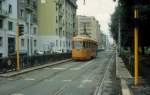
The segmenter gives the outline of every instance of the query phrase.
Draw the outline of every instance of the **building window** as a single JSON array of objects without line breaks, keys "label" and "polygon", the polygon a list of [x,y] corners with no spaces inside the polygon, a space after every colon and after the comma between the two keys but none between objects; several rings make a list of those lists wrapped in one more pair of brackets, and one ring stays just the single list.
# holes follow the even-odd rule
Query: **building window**
[{"label": "building window", "polygon": [[4,56],[2,55],[4,54],[0,53],[0,57]]},{"label": "building window", "polygon": [[59,36],[61,36],[61,31],[59,31]]},{"label": "building window", "polygon": [[37,28],[35,26],[33,29],[33,34],[36,34],[37,32]]},{"label": "building window", "polygon": [[9,13],[12,13],[12,5],[9,5]]},{"label": "building window", "polygon": [[56,5],[56,12],[58,10],[57,6],[57,2]]},{"label": "building window", "polygon": [[65,32],[63,30],[63,36],[65,36]]},{"label": "building window", "polygon": [[70,40],[69,42],[69,48],[70,46]]},{"label": "building window", "polygon": [[37,40],[34,40],[34,47],[38,46],[37,45]]},{"label": "building window", "polygon": [[21,47],[24,47],[24,43],[25,45],[24,39],[21,39]]},{"label": "building window", "polygon": [[56,27],[56,35],[58,35],[58,31]]},{"label": "building window", "polygon": [[9,20],[8,25],[8,30],[12,31],[13,29],[13,22],[10,22]]},{"label": "building window", "polygon": [[60,46],[61,48],[61,44],[62,44],[60,40]]},{"label": "building window", "polygon": [[56,48],[58,45],[58,40],[56,40]]},{"label": "building window", "polygon": [[3,27],[3,20],[0,19],[0,29],[4,28]]},{"label": "building window", "polygon": [[0,47],[4,46],[3,45],[3,41],[1,36],[0,38]]},{"label": "building window", "polygon": [[65,48],[65,41],[63,43]]},{"label": "building window", "polygon": [[57,17],[56,15],[56,24],[58,22]]},{"label": "building window", "polygon": [[20,11],[20,16],[22,17],[24,14],[24,10],[22,8]]}]

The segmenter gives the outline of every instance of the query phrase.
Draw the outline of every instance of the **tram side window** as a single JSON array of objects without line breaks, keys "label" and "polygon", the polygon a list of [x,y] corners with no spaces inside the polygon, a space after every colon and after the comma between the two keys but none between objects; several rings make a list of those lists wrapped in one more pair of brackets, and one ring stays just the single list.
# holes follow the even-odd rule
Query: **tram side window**
[{"label": "tram side window", "polygon": [[87,48],[89,48],[89,42],[87,42]]},{"label": "tram side window", "polygon": [[72,48],[75,48],[74,43],[74,41],[72,41]]},{"label": "tram side window", "polygon": [[86,43],[87,42],[83,41],[83,48],[86,48]]},{"label": "tram side window", "polygon": [[90,42],[88,42],[88,48],[90,48]]}]

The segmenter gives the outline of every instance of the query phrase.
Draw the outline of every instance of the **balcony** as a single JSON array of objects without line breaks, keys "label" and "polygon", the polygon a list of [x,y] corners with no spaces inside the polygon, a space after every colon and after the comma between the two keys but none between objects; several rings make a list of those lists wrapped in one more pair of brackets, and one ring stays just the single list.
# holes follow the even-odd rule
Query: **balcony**
[{"label": "balcony", "polygon": [[63,26],[63,25],[62,21],[59,21],[59,27],[62,28]]},{"label": "balcony", "polygon": [[1,9],[0,10],[0,18],[6,18],[8,15],[8,11]]},{"label": "balcony", "polygon": [[58,12],[59,16],[63,16],[63,12],[64,13],[61,8]]},{"label": "balcony", "polygon": [[27,9],[25,10],[34,11],[34,8],[32,4],[26,4],[25,8]]}]

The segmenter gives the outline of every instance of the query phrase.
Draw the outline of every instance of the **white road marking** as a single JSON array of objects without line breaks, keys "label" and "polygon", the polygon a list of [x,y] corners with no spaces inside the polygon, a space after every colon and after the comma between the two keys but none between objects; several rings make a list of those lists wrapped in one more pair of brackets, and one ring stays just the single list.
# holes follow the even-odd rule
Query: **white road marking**
[{"label": "white road marking", "polygon": [[80,68],[72,68],[69,70],[80,70]]},{"label": "white road marking", "polygon": [[8,78],[8,80],[15,80],[12,78]]},{"label": "white road marking", "polygon": [[82,83],[91,83],[93,81],[91,80],[86,79],[88,80],[83,80]]},{"label": "white road marking", "polygon": [[54,70],[63,70],[67,68],[65,68],[51,68]]},{"label": "white road marking", "polygon": [[28,81],[32,81],[36,79],[32,78],[25,78],[24,80]]},{"label": "white road marking", "polygon": [[10,95],[23,95],[25,94],[17,93],[15,93],[13,94]]},{"label": "white road marking", "polygon": [[63,80],[61,81],[67,82],[71,82],[73,80]]},{"label": "white road marking", "polygon": [[85,79],[87,80],[82,80],[82,82],[79,86],[79,88],[83,88],[84,87],[86,83],[91,83],[93,81],[91,80]]}]

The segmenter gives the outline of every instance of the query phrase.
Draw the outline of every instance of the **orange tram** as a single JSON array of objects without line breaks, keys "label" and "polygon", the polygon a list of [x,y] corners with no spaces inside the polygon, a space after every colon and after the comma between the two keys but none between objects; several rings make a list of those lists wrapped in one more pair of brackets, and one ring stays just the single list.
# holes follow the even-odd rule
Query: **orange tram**
[{"label": "orange tram", "polygon": [[96,50],[97,52],[97,42],[86,35],[79,35],[75,37],[73,37],[72,42],[72,59],[75,60],[86,60],[96,57],[97,53]]}]

